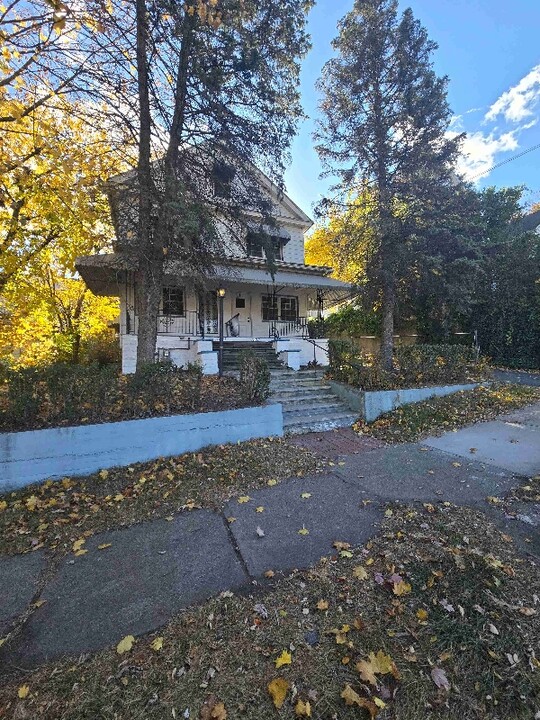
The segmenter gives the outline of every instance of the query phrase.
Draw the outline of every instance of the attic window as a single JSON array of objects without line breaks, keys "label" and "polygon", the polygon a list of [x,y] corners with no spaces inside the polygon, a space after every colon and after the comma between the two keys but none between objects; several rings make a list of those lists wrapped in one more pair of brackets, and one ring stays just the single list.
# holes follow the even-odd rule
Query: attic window
[{"label": "attic window", "polygon": [[212,174],[214,185],[214,196],[221,198],[228,199],[231,197],[232,185],[235,175],[235,169],[231,166],[221,161],[215,161]]},{"label": "attic window", "polygon": [[[265,254],[262,239],[260,234],[249,232],[246,239],[247,251],[247,257],[264,258]],[[271,236],[271,241],[274,247],[274,255],[276,260],[283,260],[283,253],[284,239],[277,236]]]}]

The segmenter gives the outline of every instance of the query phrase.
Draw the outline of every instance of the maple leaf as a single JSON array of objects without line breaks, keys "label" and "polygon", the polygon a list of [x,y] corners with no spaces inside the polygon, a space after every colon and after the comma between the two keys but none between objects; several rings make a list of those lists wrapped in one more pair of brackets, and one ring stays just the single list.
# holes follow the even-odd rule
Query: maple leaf
[{"label": "maple leaf", "polygon": [[74,542],[72,548],[73,552],[76,552],[81,550],[82,546],[86,543],[86,539],[84,538],[80,538]]},{"label": "maple leaf", "polygon": [[246,495],[247,496],[242,496],[238,497],[237,502],[240,504],[244,504],[250,501],[251,498],[250,497]]},{"label": "maple leaf", "polygon": [[402,596],[410,593],[412,588],[410,584],[403,580],[401,580],[393,585],[393,593],[397,596]]},{"label": "maple leaf", "polygon": [[420,621],[424,621],[427,620],[428,616],[428,611],[425,611],[427,610],[420,608],[422,609],[417,610],[416,615],[416,616]]},{"label": "maple leaf", "polygon": [[264,507],[262,506],[260,506],[256,508],[256,512],[259,513],[263,513],[264,511]]},{"label": "maple leaf", "polygon": [[163,637],[156,637],[151,644],[151,648],[156,652],[162,649],[163,645]]},{"label": "maple leaf", "polygon": [[287,650],[283,650],[281,654],[275,661],[276,670],[285,665],[290,665],[292,662],[292,655]]},{"label": "maple leaf", "polygon": [[317,606],[316,606],[318,610],[323,611],[328,610],[329,604],[327,600],[322,600],[322,599],[318,601]]},{"label": "maple leaf", "polygon": [[37,505],[39,504],[39,500],[35,495],[31,495],[30,497],[26,499],[25,504],[28,510],[33,511],[34,511]]},{"label": "maple leaf", "polygon": [[274,486],[277,485],[277,480],[273,479],[269,479],[267,484],[270,486]]},{"label": "maple leaf", "polygon": [[309,530],[303,526],[297,533],[303,536],[309,535]]},{"label": "maple leaf", "polygon": [[309,702],[303,702],[300,698],[295,707],[295,713],[297,717],[312,717],[311,711],[311,707]]},{"label": "maple leaf", "polygon": [[433,667],[431,671],[431,677],[433,681],[438,688],[442,688],[449,692],[451,687],[450,683],[447,678],[445,671],[442,669],[437,667]]},{"label": "maple leaf", "polygon": [[281,708],[285,700],[288,691],[290,686],[288,682],[283,678],[277,678],[268,683],[267,689],[271,697],[276,708],[279,709]]},{"label": "maple leaf", "polygon": [[355,566],[353,570],[353,577],[360,580],[364,580],[368,578],[368,574],[364,567],[362,566]]},{"label": "maple leaf", "polygon": [[28,685],[23,685],[19,687],[18,692],[18,696],[20,699],[24,699],[28,696],[30,689]]},{"label": "maple leaf", "polygon": [[7,507],[8,505],[6,501],[0,501],[0,512],[4,511]]},{"label": "maple leaf", "polygon": [[361,678],[366,682],[375,686],[377,685],[377,680],[374,667],[371,662],[363,660],[357,663],[356,666]]},{"label": "maple leaf", "polygon": [[334,541],[333,546],[335,548],[340,551],[347,550],[351,547],[350,543],[338,541]]},{"label": "maple leaf", "polygon": [[308,499],[312,496],[311,493],[305,492],[301,494],[301,498],[304,499]]},{"label": "maple leaf", "polygon": [[118,654],[123,654],[131,650],[134,643],[135,639],[133,635],[128,635],[121,640],[118,644],[116,649]]}]

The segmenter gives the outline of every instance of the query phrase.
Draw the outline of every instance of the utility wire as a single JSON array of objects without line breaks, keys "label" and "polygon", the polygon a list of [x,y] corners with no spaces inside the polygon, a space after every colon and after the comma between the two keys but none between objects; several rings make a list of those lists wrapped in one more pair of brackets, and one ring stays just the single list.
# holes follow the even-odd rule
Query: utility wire
[{"label": "utility wire", "polygon": [[514,156],[493,165],[487,169],[483,171],[469,179],[471,181],[479,178],[497,168],[523,156],[539,148],[540,148],[540,142],[538,144],[529,148]]}]

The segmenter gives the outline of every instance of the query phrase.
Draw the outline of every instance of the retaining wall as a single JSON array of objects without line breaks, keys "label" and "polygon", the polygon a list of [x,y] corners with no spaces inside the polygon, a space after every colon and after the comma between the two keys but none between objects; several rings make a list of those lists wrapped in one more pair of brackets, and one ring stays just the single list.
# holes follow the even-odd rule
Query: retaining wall
[{"label": "retaining wall", "polygon": [[444,396],[465,390],[471,390],[483,383],[477,383],[392,390],[384,391],[363,391],[342,383],[330,381],[332,391],[348,404],[351,409],[358,412],[360,417],[368,422],[372,422],[382,415],[404,405],[419,402],[433,397]]},{"label": "retaining wall", "polygon": [[283,437],[283,413],[280,403],[263,406],[218,412],[183,415],[82,426],[0,434],[0,493],[52,478],[60,478],[72,475],[88,475],[101,469],[127,465],[198,450],[204,447],[273,436]]}]

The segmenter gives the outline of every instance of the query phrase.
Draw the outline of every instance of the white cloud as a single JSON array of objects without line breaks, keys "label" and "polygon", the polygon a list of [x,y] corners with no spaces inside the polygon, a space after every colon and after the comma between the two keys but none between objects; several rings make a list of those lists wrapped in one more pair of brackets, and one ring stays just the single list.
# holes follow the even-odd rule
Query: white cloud
[{"label": "white cloud", "polygon": [[479,179],[488,175],[491,167],[495,164],[498,153],[516,150],[520,146],[515,136],[516,131],[507,132],[497,137],[492,133],[487,135],[479,131],[468,134],[462,145],[462,154],[457,163],[456,169],[466,180]]},{"label": "white cloud", "polygon": [[519,81],[519,83],[502,94],[491,106],[485,116],[485,121],[494,121],[500,114],[509,122],[518,122],[534,114],[534,109],[540,100],[540,64],[532,69],[528,74]]}]

